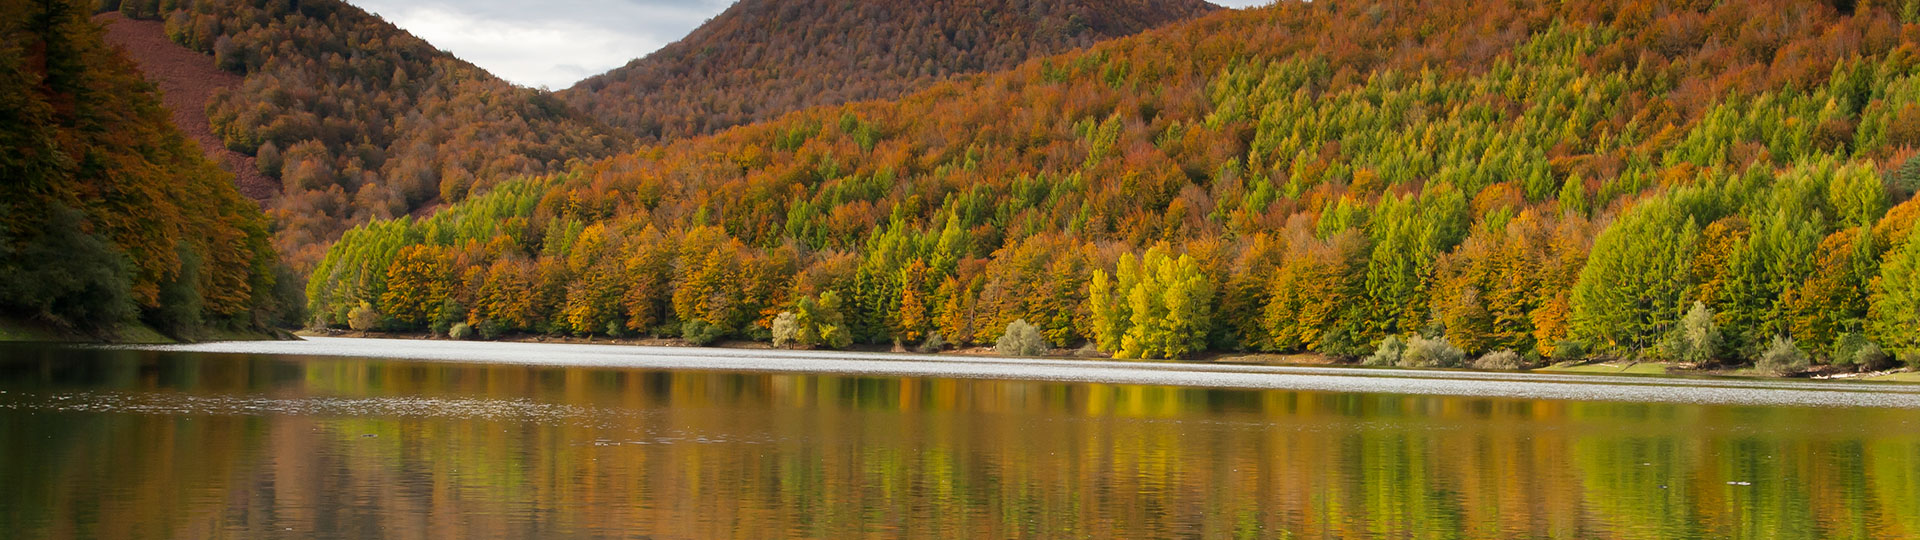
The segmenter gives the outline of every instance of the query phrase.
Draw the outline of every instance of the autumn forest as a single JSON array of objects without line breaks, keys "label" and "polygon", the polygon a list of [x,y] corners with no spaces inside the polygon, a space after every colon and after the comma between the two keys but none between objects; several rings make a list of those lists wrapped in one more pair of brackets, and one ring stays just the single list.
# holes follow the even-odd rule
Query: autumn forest
[{"label": "autumn forest", "polygon": [[[995,1],[991,9],[929,10],[923,20],[825,2],[742,2],[678,45],[560,93],[516,87],[337,0],[120,0],[94,4],[5,2],[0,114],[7,153],[0,221],[0,313],[80,326],[137,318],[157,328],[298,326],[493,339],[530,335],[768,341],[783,347],[940,349],[988,346],[1127,358],[1186,358],[1229,352],[1315,355],[1364,364],[1510,369],[1594,357],[1755,366],[1767,372],[1875,369],[1920,362],[1920,201],[1920,1],[1571,0],[1290,2],[1238,11],[1192,3]],[[207,103],[208,125],[227,149],[247,155],[280,190],[257,206],[225,186],[232,176],[191,149],[130,65],[101,43],[87,16],[100,10],[163,23],[168,37],[242,80]],[[980,29],[1022,21],[1026,41],[991,44]],[[901,26],[834,26],[837,15]],[[767,21],[824,20],[818,30]],[[32,263],[67,252],[66,267]]]}]

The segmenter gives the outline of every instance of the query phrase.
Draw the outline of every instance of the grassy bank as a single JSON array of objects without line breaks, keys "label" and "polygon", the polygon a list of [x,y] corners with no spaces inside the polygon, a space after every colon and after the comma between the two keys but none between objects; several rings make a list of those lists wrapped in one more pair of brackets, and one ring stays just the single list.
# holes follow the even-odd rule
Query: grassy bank
[{"label": "grassy bank", "polygon": [[189,340],[175,339],[143,323],[123,323],[108,329],[96,332],[84,332],[27,319],[0,317],[0,342],[79,343],[161,344],[210,341],[249,341],[297,339],[295,335],[280,330],[260,331],[213,328],[202,329]]}]

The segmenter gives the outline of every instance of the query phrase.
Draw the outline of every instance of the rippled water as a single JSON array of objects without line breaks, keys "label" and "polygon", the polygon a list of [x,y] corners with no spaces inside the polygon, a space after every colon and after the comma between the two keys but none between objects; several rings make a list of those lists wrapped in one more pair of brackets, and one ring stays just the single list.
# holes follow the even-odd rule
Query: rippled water
[{"label": "rippled water", "polygon": [[1901,385],[1551,376],[1219,366],[917,357],[682,349],[350,340],[286,344],[220,344],[150,350],[0,348],[0,532],[22,538],[535,538],[886,537],[1895,538],[1920,537],[1920,391]]}]

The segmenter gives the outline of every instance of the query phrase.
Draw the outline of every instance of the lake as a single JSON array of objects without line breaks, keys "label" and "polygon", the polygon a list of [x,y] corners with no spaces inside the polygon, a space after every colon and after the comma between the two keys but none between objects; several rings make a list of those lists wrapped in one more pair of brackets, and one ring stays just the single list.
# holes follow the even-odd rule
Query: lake
[{"label": "lake", "polygon": [[1920,388],[1895,384],[1602,377],[896,356],[760,351],[335,339],[301,343],[215,344],[149,349],[0,348],[0,531],[21,538],[652,538],[774,537],[1727,538],[1920,538]]}]

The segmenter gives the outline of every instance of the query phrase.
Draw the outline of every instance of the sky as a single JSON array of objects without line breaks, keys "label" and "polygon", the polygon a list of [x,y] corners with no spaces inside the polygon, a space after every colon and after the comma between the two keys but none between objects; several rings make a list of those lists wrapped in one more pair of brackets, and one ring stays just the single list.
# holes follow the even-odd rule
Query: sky
[{"label": "sky", "polygon": [[[683,37],[704,22],[725,10],[733,0],[346,0],[352,4],[376,14],[436,46],[518,85],[561,90],[584,78],[618,67]],[[1211,0],[1220,6],[1239,7],[1269,4],[1273,0]]]}]

